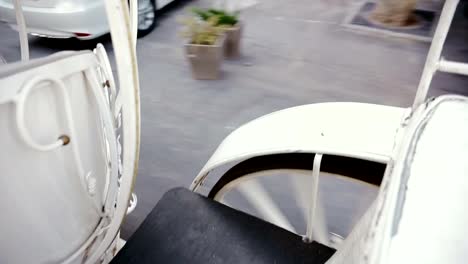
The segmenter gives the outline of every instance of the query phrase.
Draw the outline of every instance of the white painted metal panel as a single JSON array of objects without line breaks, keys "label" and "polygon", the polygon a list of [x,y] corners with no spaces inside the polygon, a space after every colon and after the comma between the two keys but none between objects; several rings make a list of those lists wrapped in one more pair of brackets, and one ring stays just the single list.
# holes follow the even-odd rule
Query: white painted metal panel
[{"label": "white painted metal panel", "polygon": [[431,102],[422,105],[412,113],[412,118],[408,122],[405,133],[396,144],[398,145],[388,166],[378,198],[353,230],[340,249],[327,263],[430,263],[451,263],[460,264],[465,263],[468,256],[468,238],[466,234],[466,224],[468,220],[468,211],[464,209],[468,195],[468,164],[466,160],[468,154],[468,98],[451,95],[440,97]]},{"label": "white painted metal panel", "polygon": [[[7,65],[0,75],[0,153],[0,185],[2,189],[0,228],[1,237],[0,244],[0,263],[47,263],[63,261],[86,241],[95,230],[101,217],[94,206],[102,203],[102,192],[105,188],[108,165],[97,104],[91,89],[100,89],[101,83],[90,84],[81,71],[85,68],[95,68],[97,64],[93,54],[89,53],[68,53],[43,60],[32,61],[25,66]],[[34,86],[24,102],[24,113],[25,127],[34,142],[43,145],[54,142],[62,135],[72,135],[68,145],[44,151],[33,148],[20,135],[17,118],[20,110],[19,97],[25,84],[37,77],[54,77],[66,83],[67,98],[58,89],[52,82],[41,82]],[[89,175],[95,179],[95,195],[90,197],[87,184],[83,187],[81,178]],[[66,108],[67,99],[70,103],[72,120],[68,120]],[[76,162],[75,150],[79,155],[80,162]],[[79,264],[81,259],[75,259]],[[73,129],[69,121],[73,122]]]},{"label": "white painted metal panel", "polygon": [[191,187],[195,188],[205,175],[218,166],[231,162],[245,159],[256,156],[280,153],[308,152],[313,153],[336,154],[386,163],[393,150],[395,138],[406,115],[408,109],[388,106],[360,103],[320,103],[295,107],[275,112],[252,121],[244,125],[233,132],[223,141],[195,179]]},{"label": "white painted metal panel", "polygon": [[419,123],[417,129],[410,142],[410,146],[401,158],[401,162],[406,164],[401,167],[401,180],[394,213],[388,216],[392,219],[390,245],[387,263],[465,263],[468,258],[468,238],[467,234],[468,212],[465,207],[468,196],[468,98],[452,96],[441,97],[431,104]]}]

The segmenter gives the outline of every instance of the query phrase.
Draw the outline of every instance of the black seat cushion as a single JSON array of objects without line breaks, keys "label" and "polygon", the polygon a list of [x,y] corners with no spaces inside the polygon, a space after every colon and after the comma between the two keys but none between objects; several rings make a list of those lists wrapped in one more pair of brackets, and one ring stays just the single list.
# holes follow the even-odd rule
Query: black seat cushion
[{"label": "black seat cushion", "polygon": [[183,188],[177,188],[169,191],[165,194],[135,233],[113,260],[111,264],[126,263],[201,263],[205,264],[212,263],[233,263],[238,264],[251,263],[325,263],[333,254],[335,250],[316,242],[308,243],[303,243],[301,237],[274,225],[209,199]]}]

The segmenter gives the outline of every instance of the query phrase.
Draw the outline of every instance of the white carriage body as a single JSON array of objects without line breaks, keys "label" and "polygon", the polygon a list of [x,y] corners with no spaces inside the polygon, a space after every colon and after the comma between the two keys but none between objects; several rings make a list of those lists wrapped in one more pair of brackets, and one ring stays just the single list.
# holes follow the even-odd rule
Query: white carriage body
[{"label": "white carriage body", "polygon": [[319,153],[345,156],[385,163],[389,160],[401,125],[409,113],[409,109],[389,106],[360,103],[333,102],[305,105],[282,110],[258,118],[242,126],[226,137],[205,165],[192,184],[191,188],[195,190],[210,171],[222,165],[234,162],[238,162],[252,157],[282,153]]},{"label": "white carriage body", "polygon": [[[103,225],[99,213],[104,197],[104,190],[109,188],[111,172],[109,165],[109,144],[114,145],[110,148],[115,152],[116,142],[105,141],[98,106],[92,90],[102,86],[96,78],[94,82],[86,77],[86,71],[95,71],[99,64],[92,52],[63,52],[34,62],[41,67],[20,63],[8,65],[2,68],[0,75],[2,90],[0,94],[0,137],[2,141],[2,150],[0,154],[0,167],[3,174],[11,177],[1,177],[0,182],[4,189],[4,195],[0,203],[0,209],[3,213],[0,222],[0,227],[3,238],[0,244],[0,258],[2,263],[27,263],[65,260],[73,250],[80,247],[93,233],[98,225]],[[54,83],[49,81],[50,77],[68,84],[63,92]],[[27,84],[39,76],[43,76],[45,80],[40,80],[27,92]],[[70,143],[62,146],[59,137],[65,135],[70,138]],[[60,144],[47,149],[40,149],[56,142]],[[20,253],[24,248],[28,248],[28,254]],[[115,199],[115,186],[113,192],[111,199]],[[100,92],[101,100],[106,100]],[[112,210],[113,206],[108,206],[107,210]]]},{"label": "white carriage body", "polygon": [[[111,98],[97,89],[107,81],[114,84],[107,61],[100,62],[100,56],[89,52],[58,55],[24,65],[8,65],[0,73],[0,136],[3,150],[0,154],[0,167],[5,176],[0,177],[0,182],[5,189],[0,208],[5,213],[0,220],[1,231],[4,236],[0,249],[0,262],[78,262],[95,263],[107,255],[113,256],[119,229],[126,212],[137,170],[139,145],[139,96],[138,75],[135,51],[135,20],[131,26],[126,0],[105,2],[115,50],[120,88],[119,94],[114,90]],[[466,67],[453,62],[439,61],[441,49],[450,23],[442,19],[442,27],[437,31],[413,109],[358,103],[326,103],[300,106],[276,112],[253,121],[241,127],[224,140],[193,182],[191,188],[195,191],[210,171],[221,165],[263,155],[283,153],[310,153],[340,155],[389,164],[377,199],[328,263],[391,263],[412,262],[439,263],[444,262],[463,263],[467,256],[468,242],[461,231],[468,219],[468,214],[464,212],[462,202],[468,187],[464,180],[468,167],[464,161],[468,147],[467,138],[468,105],[466,98],[455,96],[441,97],[425,105],[424,101],[432,75],[436,69],[467,74]],[[115,129],[115,116],[122,115],[124,134],[121,177],[117,176],[117,161],[120,157]],[[448,0],[442,15],[452,17],[457,1]],[[319,161],[313,161],[314,176],[318,177],[320,165]],[[99,71],[107,72],[108,80],[99,79]],[[69,98],[70,106],[68,110],[64,98]],[[137,11],[133,8],[133,19]],[[444,193],[439,195],[441,186]]]},{"label": "white carriage body", "polygon": [[[0,167],[4,176],[0,180],[5,189],[0,208],[5,213],[0,221],[3,235],[0,250],[0,263],[84,263],[109,262],[116,252],[119,240],[119,229],[127,210],[137,169],[139,136],[139,116],[138,75],[135,50],[136,36],[136,4],[133,0],[129,17],[127,1],[104,1],[113,40],[120,86],[125,88],[117,92],[107,56],[99,44],[95,52],[66,52],[39,59],[28,61],[28,45],[21,8],[17,9],[17,13],[23,62],[3,65],[0,74],[0,113],[2,117],[0,131],[2,150],[0,154]],[[118,142],[116,130],[120,126],[122,147]],[[21,0],[14,0],[15,6],[20,7]]]},{"label": "white carriage body", "polygon": [[464,208],[468,186],[466,179],[468,168],[466,160],[468,153],[468,98],[450,95],[440,97],[416,109],[404,135],[398,143],[398,147],[393,154],[386,171],[378,197],[336,253],[327,263],[349,263],[353,264],[378,263],[465,263],[468,256],[468,240],[465,234],[468,213]]}]

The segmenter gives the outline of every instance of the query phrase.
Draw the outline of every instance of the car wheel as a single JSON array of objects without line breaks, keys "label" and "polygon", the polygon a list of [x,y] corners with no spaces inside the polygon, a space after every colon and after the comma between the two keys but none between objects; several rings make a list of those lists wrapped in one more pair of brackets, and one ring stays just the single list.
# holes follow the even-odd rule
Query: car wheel
[{"label": "car wheel", "polygon": [[147,35],[148,34],[155,28],[156,24],[156,5],[155,0],[138,0],[138,36],[139,38]]}]

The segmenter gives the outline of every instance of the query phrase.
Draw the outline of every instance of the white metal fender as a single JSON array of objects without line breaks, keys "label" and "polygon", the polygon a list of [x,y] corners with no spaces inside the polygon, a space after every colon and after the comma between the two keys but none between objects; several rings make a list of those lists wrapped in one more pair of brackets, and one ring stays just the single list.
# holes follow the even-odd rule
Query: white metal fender
[{"label": "white metal fender", "polygon": [[195,191],[210,171],[221,165],[246,159],[257,156],[284,153],[316,153],[340,155],[359,158],[383,163],[387,162],[393,148],[395,138],[400,127],[409,112],[407,108],[362,103],[342,102],[312,104],[294,107],[274,112],[256,119],[242,126],[233,132],[222,142],[191,184],[191,190]]}]

